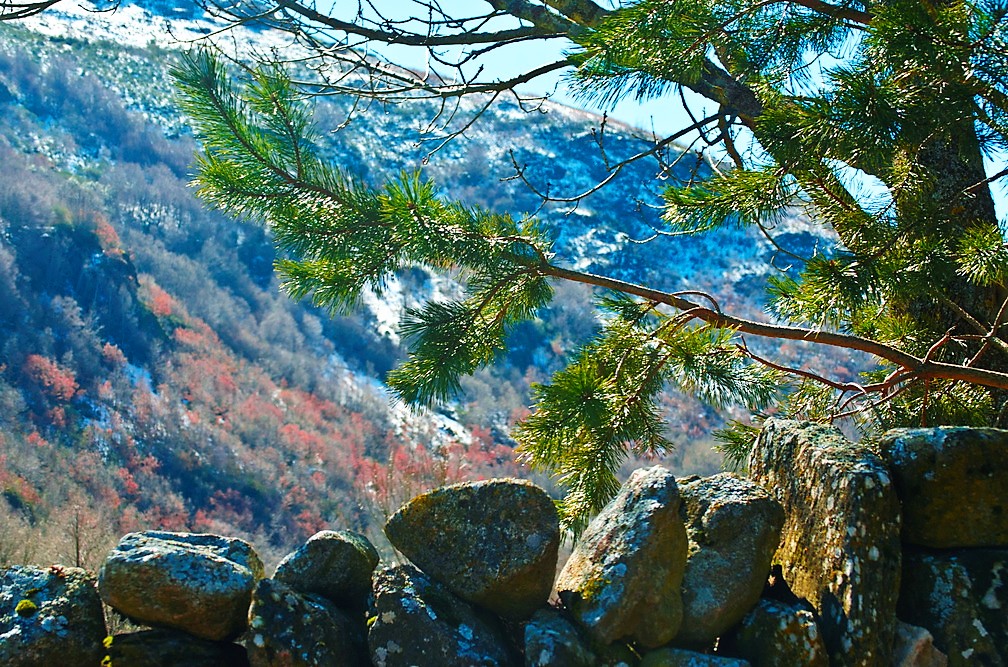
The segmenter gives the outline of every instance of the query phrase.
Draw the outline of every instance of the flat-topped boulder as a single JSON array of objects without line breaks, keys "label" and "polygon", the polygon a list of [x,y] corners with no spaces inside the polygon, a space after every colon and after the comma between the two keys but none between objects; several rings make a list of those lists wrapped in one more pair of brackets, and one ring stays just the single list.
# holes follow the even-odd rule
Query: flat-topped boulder
[{"label": "flat-topped boulder", "polygon": [[780,545],[773,560],[780,565],[784,580],[795,594],[811,603],[819,618],[819,625],[833,666],[870,666],[888,664],[891,659],[901,567],[900,508],[888,470],[880,458],[867,447],[850,442],[834,427],[771,418],[766,422],[748,461],[751,478],[774,496],[786,512]]},{"label": "flat-topped boulder", "polygon": [[758,485],[729,473],[680,482],[681,510],[689,542],[687,561],[682,586],[683,622],[674,642],[680,645],[708,645],[740,621],[759,599],[767,581],[772,559],[779,543],[784,514],[780,504]]},{"label": "flat-topped boulder", "polygon": [[990,428],[939,427],[931,428],[896,429],[886,433],[880,444],[880,450],[890,469],[897,493],[903,501],[903,519],[902,538],[906,543],[933,548],[990,547],[1008,547],[1008,431]]},{"label": "flat-topped boulder", "polygon": [[512,479],[497,479],[487,481],[446,486],[415,497],[392,516],[385,526],[385,533],[396,548],[427,575],[441,583],[461,598],[508,618],[525,619],[547,602],[555,573],[560,535],[558,516],[553,502],[545,491],[529,482]]},{"label": "flat-topped boulder", "polygon": [[125,535],[107,557],[99,573],[98,586],[102,599],[110,606],[129,618],[146,625],[179,629],[204,639],[221,640],[234,638],[247,628],[247,617],[253,587],[264,575],[263,564],[251,546],[242,540],[207,534],[178,533],[161,531],[147,531]]},{"label": "flat-topped boulder", "polygon": [[679,631],[683,615],[681,588],[686,562],[687,541],[686,530],[680,514],[680,493],[673,475],[664,468],[654,467],[635,471],[616,496],[586,528],[557,580],[556,588],[561,599],[576,621],[583,626],[596,641],[608,644],[620,639],[630,639],[645,647],[658,647],[672,640]]},{"label": "flat-topped boulder", "polygon": [[59,665],[69,667],[92,667],[101,661],[103,654],[103,641],[107,633],[104,613],[93,576],[79,568],[54,566],[47,568],[15,566],[0,571],[0,664],[9,667],[35,667],[45,665]]}]

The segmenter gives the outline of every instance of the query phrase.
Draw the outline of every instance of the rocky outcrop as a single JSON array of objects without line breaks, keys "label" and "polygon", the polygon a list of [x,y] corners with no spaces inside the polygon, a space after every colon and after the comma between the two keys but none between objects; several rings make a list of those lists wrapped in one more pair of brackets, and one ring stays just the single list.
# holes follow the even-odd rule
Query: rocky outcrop
[{"label": "rocky outcrop", "polygon": [[974,429],[962,427],[899,429],[891,431],[881,440],[880,449],[890,469],[899,497],[904,498],[902,539],[909,544],[932,548],[992,547],[1008,545],[1008,431],[993,429]]},{"label": "rocky outcrop", "polygon": [[301,595],[282,582],[271,579],[263,579],[256,584],[249,612],[249,638],[247,645],[249,662],[252,667],[312,667],[324,665],[364,666],[370,664],[367,654],[365,621],[362,614],[355,615],[341,610],[324,598],[309,594]]},{"label": "rocky outcrop", "polygon": [[508,618],[526,618],[545,604],[550,592],[555,571],[560,534],[557,513],[552,500],[543,490],[528,482],[502,479],[443,487],[414,498],[391,517],[385,527],[385,532],[394,546],[429,576],[462,598]]},{"label": "rocky outcrop", "polygon": [[377,667],[408,667],[414,665],[436,665],[444,667],[462,667],[511,665],[515,663],[508,650],[508,644],[501,628],[494,620],[485,616],[412,566],[404,565],[377,570],[374,577],[374,601],[368,639],[372,663]]},{"label": "rocky outcrop", "polygon": [[750,477],[770,492],[783,506],[786,517],[780,545],[773,560],[781,566],[784,579],[795,594],[811,603],[819,618],[819,626],[832,662],[835,667],[884,665],[891,660],[901,566],[900,507],[889,473],[881,459],[865,446],[853,444],[836,429],[820,425],[768,419],[750,457]]},{"label": "rocky outcrop", "polygon": [[678,633],[682,620],[681,586],[686,563],[687,540],[685,527],[679,513],[680,495],[674,477],[666,469],[655,467],[634,472],[618,494],[587,527],[555,584],[559,596],[576,621],[583,626],[596,641],[607,644],[623,638],[630,639],[645,647],[656,647],[671,641]]},{"label": "rocky outcrop", "polygon": [[[98,588],[109,602],[132,618],[160,628],[109,637],[106,654],[115,667],[181,664],[270,667],[307,667],[311,665],[448,666],[492,665],[634,667],[692,666],[829,667],[852,665],[907,667],[1008,666],[1008,545],[995,536],[991,547],[926,548],[900,541],[900,506],[893,489],[906,494],[923,487],[903,481],[894,486],[881,459],[826,427],[770,419],[752,453],[752,481],[728,474],[678,480],[662,468],[638,470],[586,529],[557,581],[559,604],[547,605],[545,593],[556,556],[557,516],[546,493],[524,482],[501,480],[448,487],[413,499],[389,522],[389,533],[416,564],[375,569],[376,550],[360,535],[332,530],[317,534],[278,565],[273,579],[263,579],[262,567],[249,544],[223,537],[156,532],[127,534],[103,565]],[[0,663],[14,665],[96,665],[105,629],[94,583],[78,570],[14,568],[0,572]],[[894,432],[886,438],[887,457],[907,476],[919,460],[934,462],[916,470],[927,479],[965,465],[958,450],[948,466],[940,462],[965,435],[954,428]],[[959,510],[996,519],[1008,491],[989,488]],[[984,476],[986,467],[952,475]],[[902,496],[904,514],[918,498]],[[980,431],[981,442],[1001,436]],[[896,463],[896,451],[911,464]]]},{"label": "rocky outcrop", "polygon": [[680,484],[681,510],[688,538],[688,554],[682,586],[683,622],[675,641],[681,645],[708,645],[740,621],[759,599],[767,580],[773,556],[778,546],[784,515],[779,503],[753,482],[725,473]]},{"label": "rocky outcrop", "polygon": [[34,667],[42,665],[86,666],[91,667],[99,663],[103,654],[102,643],[106,635],[105,616],[93,577],[80,568],[44,568],[15,566],[0,572],[0,664],[11,667]]},{"label": "rocky outcrop", "polygon": [[102,598],[109,606],[135,621],[152,626],[179,629],[201,638],[212,640],[232,639],[242,633],[247,626],[251,594],[256,582],[264,576],[263,565],[251,546],[242,540],[211,535],[149,531],[125,535],[106,559],[99,573],[98,586]]},{"label": "rocky outcrop", "polygon": [[322,531],[309,538],[305,544],[282,560],[275,569],[273,579],[283,583],[299,593],[317,594],[338,605],[351,608],[365,608],[371,591],[371,576],[379,561],[378,553],[370,542],[363,536],[347,531]]}]

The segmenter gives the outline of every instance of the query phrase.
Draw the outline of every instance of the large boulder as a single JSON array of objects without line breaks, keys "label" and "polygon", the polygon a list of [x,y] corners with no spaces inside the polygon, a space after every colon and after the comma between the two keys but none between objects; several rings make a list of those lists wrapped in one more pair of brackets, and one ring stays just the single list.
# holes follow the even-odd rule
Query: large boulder
[{"label": "large boulder", "polygon": [[314,667],[324,665],[336,665],[352,667],[369,665],[366,640],[366,628],[363,614],[354,615],[340,609],[327,599],[310,594],[301,595],[281,582],[270,579],[259,580],[253,593],[249,614],[248,659],[251,667]]},{"label": "large boulder", "polygon": [[767,420],[750,457],[750,477],[769,491],[783,506],[786,517],[780,545],[774,558],[792,592],[812,603],[833,666],[888,664],[891,659],[901,562],[900,508],[888,471],[877,455],[864,446],[851,443],[837,429],[821,425],[774,419]]},{"label": "large boulder", "polygon": [[771,599],[761,599],[755,607],[746,615],[727,641],[729,654],[743,658],[761,667],[828,667],[829,663],[827,652],[812,611],[801,606]]},{"label": "large boulder", "polygon": [[273,577],[299,593],[318,594],[343,607],[364,608],[371,590],[371,576],[379,561],[378,553],[373,546],[364,536],[348,531],[322,531],[312,536],[306,543],[283,559],[276,568]]},{"label": "large boulder", "polygon": [[683,517],[689,542],[687,560],[682,587],[683,615],[682,626],[675,639],[677,645],[707,645],[740,621],[759,599],[766,584],[773,556],[779,543],[784,514],[779,504],[762,487],[727,472],[710,477],[697,479],[678,485],[682,501],[680,513]]},{"label": "large boulder", "polygon": [[1008,660],[1008,549],[972,549],[953,552],[937,552],[908,548],[904,553],[902,584],[898,610],[899,618],[908,623],[925,628],[933,635],[934,646],[947,655],[949,667],[973,665],[1007,666]]},{"label": "large boulder", "polygon": [[105,560],[100,572],[98,586],[103,600],[110,606],[131,619],[147,625],[179,629],[208,640],[223,640],[235,638],[247,627],[249,606],[253,587],[264,576],[263,565],[251,546],[242,540],[213,535],[149,531],[125,535]]},{"label": "large boulder", "polygon": [[177,667],[182,664],[188,667],[249,667],[246,649],[238,644],[200,639],[179,631],[160,628],[116,635],[110,638],[106,644],[110,667]]},{"label": "large boulder", "polygon": [[560,598],[576,620],[600,643],[607,644],[623,638],[630,639],[647,648],[661,646],[676,636],[682,621],[681,587],[686,563],[687,540],[686,531],[680,513],[680,494],[674,478],[666,469],[654,467],[635,471],[618,494],[587,527],[558,578],[556,586]]},{"label": "large boulder", "polygon": [[82,569],[56,566],[45,568],[14,566],[0,572],[0,664],[10,667],[34,667],[44,665],[84,666],[92,667],[101,661],[106,628],[104,613],[93,577]]},{"label": "large boulder", "polygon": [[442,667],[489,667],[515,664],[509,653],[507,641],[502,630],[492,617],[483,614],[409,564],[377,570],[373,579],[374,599],[368,639],[372,663],[377,667],[401,667],[435,665]]},{"label": "large boulder", "polygon": [[385,532],[393,546],[430,577],[440,582],[461,598],[509,618],[526,618],[547,602],[555,573],[560,534],[558,516],[553,502],[544,490],[524,480],[498,479],[443,487],[416,497],[394,514],[385,525]]},{"label": "large boulder", "polygon": [[988,428],[940,427],[891,430],[885,435],[880,445],[882,455],[889,466],[898,495],[904,501],[902,538],[906,543],[933,548],[982,547],[1008,547],[1008,431]]}]

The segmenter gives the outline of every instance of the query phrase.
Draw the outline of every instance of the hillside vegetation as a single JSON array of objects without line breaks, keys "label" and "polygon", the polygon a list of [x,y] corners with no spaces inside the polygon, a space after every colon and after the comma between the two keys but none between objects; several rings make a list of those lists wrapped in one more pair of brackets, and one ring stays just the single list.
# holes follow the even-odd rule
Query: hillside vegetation
[{"label": "hillside vegetation", "polygon": [[[52,560],[95,566],[113,537],[146,526],[244,535],[280,555],[321,528],[335,526],[378,536],[381,522],[406,497],[447,481],[524,473],[514,462],[506,425],[525,410],[529,382],[543,380],[596,327],[588,291],[565,286],[551,311],[512,332],[512,353],[496,367],[465,381],[465,394],[438,413],[414,413],[389,404],[380,380],[402,355],[394,325],[402,311],[426,295],[451,292],[453,284],[419,269],[401,273],[355,315],[335,318],[280,294],[272,269],[274,253],[267,231],[205,210],[187,186],[195,144],[177,117],[166,73],[175,53],[160,48],[130,49],[109,43],[47,38],[11,25],[0,27],[0,328],[0,563]],[[647,141],[622,128],[596,129],[597,119],[562,109],[529,116],[505,105],[487,115],[475,130],[426,159],[432,145],[415,143],[414,121],[398,108],[372,109],[342,131],[328,134],[326,149],[346,168],[364,175],[422,164],[453,196],[518,213],[537,209],[537,197],[519,181],[500,182],[520,163],[539,184],[564,180],[577,189],[605,176],[606,162],[641,150]],[[686,278],[727,302],[757,313],[770,250],[749,233],[729,229],[707,237],[633,243],[650,235],[655,213],[643,202],[618,200],[618,188],[606,188],[573,212],[557,206],[540,213],[562,221],[561,243],[578,250],[582,267],[615,275],[643,277],[672,290]],[[664,400],[677,450],[665,463],[681,472],[709,472],[719,464],[707,434],[724,419],[689,397],[669,394]],[[792,359],[838,367],[830,373],[854,377],[860,362],[851,358],[804,359],[793,349]],[[349,111],[337,101],[323,100],[316,111],[325,126],[338,126]],[[654,165],[639,163],[622,178],[653,181]],[[796,220],[792,242],[817,243]]]}]

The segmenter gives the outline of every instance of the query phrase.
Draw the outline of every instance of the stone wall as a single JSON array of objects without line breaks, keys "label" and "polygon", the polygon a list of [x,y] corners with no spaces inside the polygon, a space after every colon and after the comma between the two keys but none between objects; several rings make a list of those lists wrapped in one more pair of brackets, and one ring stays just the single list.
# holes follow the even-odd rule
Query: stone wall
[{"label": "stone wall", "polygon": [[[342,531],[321,532],[283,560],[268,579],[252,546],[234,538],[152,531],[124,536],[96,577],[75,568],[14,567],[0,573],[0,665],[217,666],[375,665],[379,667],[504,665],[553,666],[869,666],[1008,665],[1008,432],[989,429],[942,428],[892,431],[874,448],[852,443],[830,427],[770,419],[753,449],[748,479],[729,474],[677,479],[660,467],[635,471],[612,502],[592,521],[555,579],[560,531],[553,503],[542,489],[517,479],[448,486],[414,498],[391,518],[384,530],[405,562],[380,565],[377,552],[362,536]],[[108,637],[101,601],[150,630]]]}]

